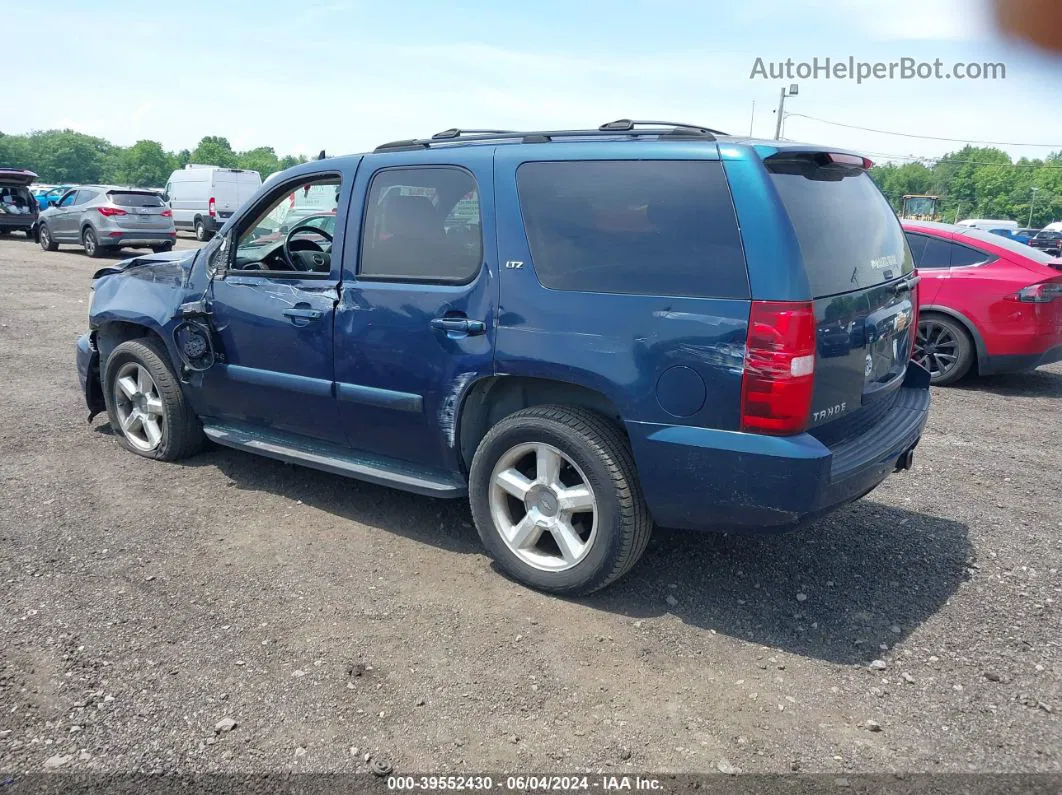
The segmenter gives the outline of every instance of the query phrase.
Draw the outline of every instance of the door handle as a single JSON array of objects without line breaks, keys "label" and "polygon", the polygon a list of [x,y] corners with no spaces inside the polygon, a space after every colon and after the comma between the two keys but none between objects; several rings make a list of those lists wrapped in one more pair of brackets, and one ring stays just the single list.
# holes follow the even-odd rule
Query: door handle
[{"label": "door handle", "polygon": [[294,320],[313,321],[320,320],[323,316],[323,311],[314,309],[290,308],[283,310],[284,315]]},{"label": "door handle", "polygon": [[433,329],[449,332],[453,332],[464,333],[470,335],[479,335],[485,333],[486,329],[486,324],[482,321],[464,318],[450,317],[443,317],[430,320],[430,324]]}]

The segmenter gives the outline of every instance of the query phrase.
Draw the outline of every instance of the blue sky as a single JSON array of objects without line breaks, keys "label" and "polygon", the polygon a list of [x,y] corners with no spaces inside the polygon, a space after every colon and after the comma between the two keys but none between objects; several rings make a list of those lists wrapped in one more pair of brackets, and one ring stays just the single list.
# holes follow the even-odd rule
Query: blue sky
[{"label": "blue sky", "polygon": [[[9,133],[66,126],[126,145],[144,137],[159,140],[169,149],[192,148],[203,134],[225,135],[239,149],[272,144],[279,153],[358,152],[387,140],[424,135],[452,126],[528,129],[593,125],[622,116],[696,122],[732,132],[747,133],[755,100],[755,134],[771,137],[780,81],[749,79],[757,56],[769,61],[824,59],[890,60],[1001,61],[1007,64],[1006,81],[874,81],[800,80],[800,92],[786,110],[853,125],[952,138],[1048,143],[1062,150],[1062,110],[1055,110],[1062,64],[998,39],[978,0],[806,0],[802,2],[677,0],[538,0],[534,2],[323,0],[164,4],[110,0],[106,4],[53,0],[4,5],[4,27],[27,35],[4,41],[5,60],[19,76],[34,62],[33,79],[8,81],[0,95],[0,131]],[[786,121],[785,137],[858,149],[882,161],[891,156],[937,156],[962,144],[910,139],[836,127],[794,116]],[[1048,148],[1008,146],[1012,155],[1043,155]]]}]

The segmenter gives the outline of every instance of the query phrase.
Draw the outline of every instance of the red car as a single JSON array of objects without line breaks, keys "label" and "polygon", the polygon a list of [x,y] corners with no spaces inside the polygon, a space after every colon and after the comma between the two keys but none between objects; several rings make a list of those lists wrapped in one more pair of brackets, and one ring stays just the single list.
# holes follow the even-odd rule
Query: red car
[{"label": "red car", "polygon": [[1020,243],[978,229],[918,221],[901,222],[921,278],[919,325],[914,358],[930,371],[934,385],[952,384],[970,372],[984,375],[1023,371],[1062,360],[1062,260]]}]

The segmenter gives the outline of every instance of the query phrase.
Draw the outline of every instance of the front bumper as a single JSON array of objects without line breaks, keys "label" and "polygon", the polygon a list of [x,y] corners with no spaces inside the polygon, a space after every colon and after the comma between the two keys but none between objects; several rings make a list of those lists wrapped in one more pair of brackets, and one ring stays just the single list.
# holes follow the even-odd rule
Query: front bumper
[{"label": "front bumper", "polygon": [[774,437],[713,429],[631,422],[627,424],[643,490],[655,522],[660,526],[698,530],[731,530],[749,532],[781,532],[834,510],[867,494],[908,458],[907,454],[918,444],[929,415],[928,373],[913,365],[892,409],[864,434],[829,447],[807,433],[791,437]]},{"label": "front bumper", "polygon": [[78,339],[76,357],[78,376],[89,413],[89,422],[98,414],[105,411],[105,405],[99,371],[99,355],[91,332],[87,332]]}]

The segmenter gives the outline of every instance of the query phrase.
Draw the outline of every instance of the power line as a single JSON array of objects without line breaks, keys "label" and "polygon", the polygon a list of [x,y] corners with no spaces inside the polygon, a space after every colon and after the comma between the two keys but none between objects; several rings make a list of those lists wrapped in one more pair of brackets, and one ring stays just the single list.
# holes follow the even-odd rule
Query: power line
[{"label": "power line", "polygon": [[1062,144],[1047,144],[1020,142],[996,141],[952,138],[911,134],[866,127],[832,121],[799,113],[789,113],[785,116],[793,116],[807,119],[833,126],[901,137],[949,142],[988,145],[1038,147],[1062,149]]}]

